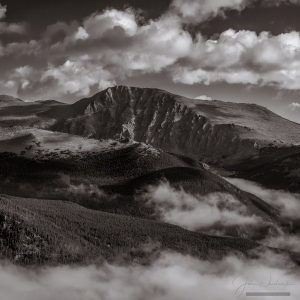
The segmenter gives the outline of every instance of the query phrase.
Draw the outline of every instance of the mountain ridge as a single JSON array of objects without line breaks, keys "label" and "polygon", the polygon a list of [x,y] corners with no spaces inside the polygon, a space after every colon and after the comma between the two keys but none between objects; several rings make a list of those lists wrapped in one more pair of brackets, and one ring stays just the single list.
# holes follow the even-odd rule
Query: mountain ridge
[{"label": "mountain ridge", "polygon": [[[266,183],[265,176],[261,176],[261,168],[266,165],[270,170],[270,174],[274,174],[279,165],[279,172],[286,171],[284,175],[288,183],[284,188],[299,192],[300,188],[298,172],[300,158],[293,166],[289,162],[289,157],[300,156],[300,124],[288,120],[257,104],[226,102],[218,100],[202,100],[186,98],[160,89],[119,86],[115,86],[97,93],[91,97],[82,99],[72,104],[53,103],[48,101],[27,103],[18,107],[5,107],[0,110],[0,126],[12,127],[21,125],[51,130],[95,139],[134,140],[168,151],[193,158],[208,164],[216,171],[227,176],[234,176],[257,180]],[[247,177],[247,170],[251,170],[251,178]],[[269,187],[276,188],[272,182],[268,182]]]}]

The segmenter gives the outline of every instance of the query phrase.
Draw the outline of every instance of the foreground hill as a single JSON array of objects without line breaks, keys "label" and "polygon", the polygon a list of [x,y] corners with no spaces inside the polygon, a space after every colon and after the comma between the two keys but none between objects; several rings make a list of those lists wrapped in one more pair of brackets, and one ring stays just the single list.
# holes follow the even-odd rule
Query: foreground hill
[{"label": "foreground hill", "polygon": [[104,259],[111,260],[118,259],[125,262],[134,259],[140,262],[149,262],[151,254],[155,254],[155,250],[171,250],[207,259],[217,259],[229,253],[244,254],[250,254],[250,251],[258,247],[256,243],[248,240],[228,237],[216,237],[188,231],[176,226],[163,223],[87,209],[74,203],[61,201],[22,198],[0,195],[0,241],[1,245],[0,254],[1,258],[6,258],[22,264],[45,263],[55,264],[60,263],[83,263],[99,261]]}]

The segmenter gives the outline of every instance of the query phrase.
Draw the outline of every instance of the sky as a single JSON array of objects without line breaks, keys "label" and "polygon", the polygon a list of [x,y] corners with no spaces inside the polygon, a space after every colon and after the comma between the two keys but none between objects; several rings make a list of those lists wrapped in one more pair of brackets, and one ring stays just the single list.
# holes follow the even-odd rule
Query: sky
[{"label": "sky", "polygon": [[267,107],[277,113],[300,124],[300,0],[164,0],[158,1],[136,0],[90,0],[86,1],[56,0],[51,1],[29,0],[0,0],[0,94],[7,94],[27,100],[54,99],[70,103],[91,95],[108,87],[121,84],[144,87],[155,87],[193,98],[217,99],[227,101],[256,103]]}]

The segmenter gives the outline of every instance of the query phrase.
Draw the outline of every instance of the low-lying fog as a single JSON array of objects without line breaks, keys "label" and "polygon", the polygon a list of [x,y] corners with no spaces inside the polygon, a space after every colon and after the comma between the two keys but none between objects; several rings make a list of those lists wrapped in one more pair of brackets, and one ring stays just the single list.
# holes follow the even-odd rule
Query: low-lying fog
[{"label": "low-lying fog", "polygon": [[[214,262],[202,261],[191,257],[173,253],[163,252],[159,258],[147,266],[135,265],[125,266],[114,264],[107,264],[100,266],[93,265],[82,267],[73,267],[69,266],[53,267],[31,270],[2,263],[0,267],[0,283],[1,299],[10,300],[118,300],[133,300],[137,299],[150,300],[181,300],[185,299],[224,300],[248,299],[247,293],[257,292],[280,293],[290,294],[289,300],[300,299],[300,277],[299,270],[292,270],[293,266],[285,257],[263,253],[260,259],[253,261],[248,261],[231,256],[227,257],[220,261]],[[285,296],[277,296],[276,299],[287,299]],[[254,297],[254,299],[261,299],[261,297]]]},{"label": "low-lying fog", "polygon": [[[176,253],[162,252],[157,259],[153,260],[149,265],[139,265],[135,264],[121,265],[117,263],[100,265],[27,268],[18,266],[5,262],[0,263],[0,289],[1,299],[8,300],[104,300],[133,300],[137,299],[150,300],[181,300],[185,299],[224,300],[248,299],[249,293],[273,293],[278,300],[283,299],[295,300],[300,298],[300,270],[285,255],[277,255],[267,252],[260,253],[258,259],[252,260],[234,256],[230,256],[218,261],[206,261]],[[230,195],[216,193],[203,197],[188,194],[183,190],[177,190],[171,187],[166,181],[157,186],[150,186],[147,191],[142,197],[157,209],[164,221],[176,224],[191,230],[201,230],[218,223],[224,226],[251,226],[263,221],[259,216],[249,215],[244,206]],[[285,192],[268,190],[251,182],[239,179],[226,179],[237,186],[258,196],[269,203],[281,209],[282,214],[292,218],[298,218],[299,212],[299,195],[295,195]],[[262,243],[300,252],[300,240],[298,236],[292,235],[281,235],[267,238]],[[250,299],[262,299],[261,295]],[[264,299],[272,299],[275,297],[267,297]]]}]

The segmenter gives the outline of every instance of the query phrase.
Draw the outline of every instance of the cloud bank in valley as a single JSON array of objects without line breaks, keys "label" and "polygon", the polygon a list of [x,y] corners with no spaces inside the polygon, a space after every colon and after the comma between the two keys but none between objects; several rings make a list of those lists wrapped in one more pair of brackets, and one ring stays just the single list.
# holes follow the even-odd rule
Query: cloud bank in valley
[{"label": "cloud bank in valley", "polygon": [[219,225],[226,228],[231,226],[240,225],[254,226],[262,222],[261,218],[257,216],[249,214],[247,207],[234,198],[232,195],[221,193],[212,193],[204,196],[198,195],[193,195],[186,192],[182,189],[178,190],[174,188],[167,182],[164,182],[157,186],[150,186],[143,197],[149,205],[154,206],[155,209],[164,221],[181,226],[190,230],[198,230],[210,228]]},{"label": "cloud bank in valley", "polygon": [[[242,190],[246,191],[255,195],[279,210],[282,217],[295,221],[299,222],[300,218],[299,212],[300,212],[300,194],[294,194],[284,191],[267,189],[260,185],[256,183],[247,180],[235,178],[224,178],[228,181]],[[279,232],[275,235],[266,236],[264,240],[261,243],[268,246],[283,249],[290,251],[300,252],[300,239],[299,234],[289,234],[285,232]]]},{"label": "cloud bank in valley", "polygon": [[282,216],[296,220],[300,219],[299,211],[300,213],[300,194],[295,194],[284,191],[268,189],[256,183],[247,180],[236,178],[224,178],[228,181],[242,190],[246,191],[253,194],[275,207],[278,208]]},{"label": "cloud bank in valley", "polygon": [[[274,36],[267,32],[257,33],[245,30],[236,31],[231,29],[226,30],[218,37],[206,39],[199,32],[193,35],[185,29],[184,24],[202,20],[220,13],[225,9],[241,9],[252,1],[236,0],[200,1],[192,0],[188,1],[174,0],[168,11],[157,19],[145,21],[139,13],[130,8],[123,10],[109,9],[87,16],[84,20],[69,23],[61,22],[48,26],[43,35],[42,39],[0,43],[0,60],[5,66],[0,78],[0,88],[3,93],[17,94],[22,97],[31,99],[46,98],[83,97],[96,90],[107,87],[134,76],[163,74],[174,82],[190,85],[203,83],[225,82],[231,84],[275,85],[279,88],[290,89],[300,89],[300,37],[299,32],[292,31]],[[1,22],[0,26],[25,34],[23,25]],[[1,6],[0,15],[4,19],[7,7]],[[198,20],[192,20],[196,15]]]},{"label": "cloud bank in valley", "polygon": [[[106,264],[102,266],[89,265],[85,267],[67,266],[42,268],[30,270],[4,263],[0,264],[0,287],[2,299],[11,300],[57,300],[61,299],[68,300],[96,300],[100,299],[107,300],[123,299],[128,300],[138,299],[153,300],[158,299],[163,300],[199,299],[199,295],[203,299],[225,300],[246,299],[246,291],[259,291],[266,290],[292,293],[289,299],[293,300],[300,298],[299,275],[292,265],[282,256],[271,256],[266,254],[257,260],[249,261],[230,256],[216,262],[203,261],[189,256],[165,252],[148,266],[135,265],[123,266],[115,264]],[[257,282],[254,286],[248,282]],[[284,299],[279,296],[275,299]]]}]

